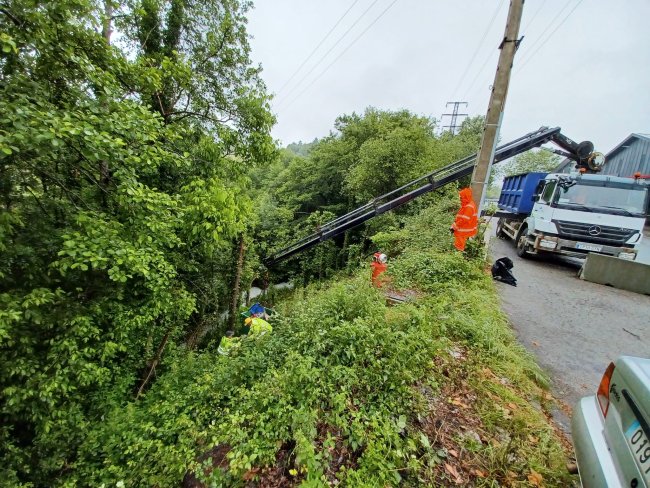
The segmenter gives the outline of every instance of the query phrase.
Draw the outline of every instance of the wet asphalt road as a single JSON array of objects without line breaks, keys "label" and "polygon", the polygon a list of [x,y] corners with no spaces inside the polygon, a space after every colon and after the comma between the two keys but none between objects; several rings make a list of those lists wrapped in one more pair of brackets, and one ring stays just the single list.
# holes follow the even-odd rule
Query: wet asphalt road
[{"label": "wet asphalt road", "polygon": [[[581,261],[555,257],[523,259],[517,256],[512,241],[498,239],[493,235],[490,245],[492,260],[505,256],[510,257],[514,264],[513,273],[519,282],[517,287],[497,283],[503,309],[508,316],[520,342],[535,355],[538,362],[550,375],[555,396],[571,406],[582,396],[594,394],[607,364],[620,355],[632,355],[650,357],[650,297],[581,280],[577,276]],[[568,419],[558,419],[566,430]]]}]

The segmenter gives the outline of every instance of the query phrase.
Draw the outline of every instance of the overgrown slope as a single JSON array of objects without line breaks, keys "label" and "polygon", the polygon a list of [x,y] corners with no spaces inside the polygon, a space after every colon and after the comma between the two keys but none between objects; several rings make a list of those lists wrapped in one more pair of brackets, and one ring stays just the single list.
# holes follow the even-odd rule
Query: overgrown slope
[{"label": "overgrown slope", "polygon": [[142,0],[130,1],[61,0],[46,2],[12,0],[0,6],[0,324],[0,474],[0,483],[50,487],[54,479],[69,476],[77,462],[77,452],[86,434],[114,408],[133,399],[164,371],[167,348],[193,347],[205,329],[217,323],[231,301],[239,243],[254,216],[248,173],[255,167],[265,167],[277,154],[270,132],[274,119],[259,68],[252,64],[246,24],[249,1]]},{"label": "overgrown slope", "polygon": [[478,486],[523,485],[567,486],[571,480],[564,472],[564,452],[559,439],[541,409],[547,398],[542,373],[516,341],[497,303],[495,291],[479,259],[469,259],[451,250],[447,230],[454,203],[446,200],[414,217],[404,229],[379,235],[376,239],[392,249],[390,271],[394,287],[409,287],[419,292],[416,302],[387,308],[382,292],[370,287],[368,268],[327,283],[297,290],[292,297],[279,305],[273,333],[255,342],[249,340],[230,358],[210,353],[180,354],[172,367],[141,400],[116,409],[89,432],[79,461],[63,481],[69,484],[144,486],[176,486],[185,478],[186,486],[198,486],[197,478],[206,477],[217,486],[320,486],[340,483],[346,486],[398,486],[474,484]]},{"label": "overgrown slope", "polygon": [[[525,407],[513,385],[540,396],[532,381],[539,374],[516,349],[478,261],[467,261],[450,251],[446,226],[454,209],[427,210],[403,229],[402,222],[431,203],[431,194],[299,256],[277,274],[303,283],[330,278],[329,284],[313,285],[280,305],[273,336],[245,344],[235,357],[222,358],[203,339],[224,332],[226,311],[235,317],[241,290],[266,279],[258,269],[261,258],[372,197],[477,150],[483,128],[482,117],[465,119],[458,134],[436,134],[436,120],[404,111],[370,109],[338,117],[330,136],[279,155],[269,133],[274,122],[260,70],[251,60],[245,19],[252,3],[245,0],[12,1],[0,8],[0,291],[0,486],[174,486],[201,477],[199,465],[206,461],[205,475],[224,485],[317,483],[339,480],[349,485],[412,484],[489,475],[500,481],[528,476],[532,467],[551,480],[559,453],[537,412],[527,419],[545,436],[534,449],[504,427],[504,448],[487,448],[489,436],[516,415],[491,408],[490,394]],[[389,310],[381,294],[369,286],[366,262],[358,269],[370,239],[381,228],[375,240],[391,253],[394,284],[418,288],[419,301]],[[480,439],[473,446],[457,437],[465,426]],[[475,393],[485,385],[496,393]]]}]

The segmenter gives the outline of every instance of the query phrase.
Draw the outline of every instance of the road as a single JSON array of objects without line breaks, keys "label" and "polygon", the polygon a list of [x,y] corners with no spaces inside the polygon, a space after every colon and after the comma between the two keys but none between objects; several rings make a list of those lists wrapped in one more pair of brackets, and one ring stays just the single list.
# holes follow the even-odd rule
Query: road
[{"label": "road", "polygon": [[[514,264],[513,273],[519,282],[517,288],[497,282],[503,309],[508,316],[520,342],[535,355],[538,362],[551,376],[554,395],[571,406],[581,397],[595,392],[607,364],[621,354],[649,357],[650,348],[650,297],[580,280],[576,275],[581,263],[575,259],[553,258],[519,258],[511,241],[498,239],[494,235],[489,246],[493,260],[506,256],[510,257]],[[558,422],[566,429],[568,419],[558,418]]]}]

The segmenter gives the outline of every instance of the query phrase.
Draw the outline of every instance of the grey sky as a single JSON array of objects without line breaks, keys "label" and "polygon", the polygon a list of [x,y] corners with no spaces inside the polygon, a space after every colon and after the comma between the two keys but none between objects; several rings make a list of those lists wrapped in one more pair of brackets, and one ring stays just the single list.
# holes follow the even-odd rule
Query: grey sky
[{"label": "grey sky", "polygon": [[[472,115],[485,113],[498,56],[498,45],[503,35],[509,0],[463,0],[451,1],[399,0],[309,88],[296,98],[393,0],[257,0],[249,21],[254,61],[262,64],[264,78],[271,92],[277,94],[273,107],[279,120],[272,134],[284,144],[328,135],[338,114],[362,111],[368,106],[394,110],[403,108],[439,119],[447,101],[458,100],[469,102],[468,112]],[[650,15],[650,0],[526,0],[520,35],[526,36],[516,56],[501,134],[502,141],[511,140],[542,125],[561,126],[565,134],[576,140],[592,139],[598,150],[608,151],[631,132],[650,132],[650,29],[646,26]],[[283,91],[279,90],[338,19],[354,3],[353,7],[323,45]],[[301,84],[296,85],[366,9],[373,6]],[[480,43],[491,18],[500,6],[484,42]],[[479,44],[480,48],[465,77],[461,78]],[[542,46],[544,41],[564,19],[564,22]]]}]

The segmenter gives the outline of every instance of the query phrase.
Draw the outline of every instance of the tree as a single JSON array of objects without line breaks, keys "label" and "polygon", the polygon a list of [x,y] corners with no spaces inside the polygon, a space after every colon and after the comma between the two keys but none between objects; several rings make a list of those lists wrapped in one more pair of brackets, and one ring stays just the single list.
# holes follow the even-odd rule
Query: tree
[{"label": "tree", "polygon": [[274,158],[274,146],[268,133],[275,120],[270,113],[266,88],[260,77],[261,68],[252,66],[246,28],[246,14],[251,4],[244,0],[201,1],[197,0],[137,0],[133,6],[123,5],[125,15],[120,22],[129,38],[128,46],[136,51],[143,76],[139,80],[138,91],[153,111],[159,112],[165,123],[188,121],[199,126],[213,137],[221,154],[234,156],[249,164],[267,163]]},{"label": "tree", "polygon": [[318,139],[316,137],[312,142],[304,143],[301,140],[297,143],[292,143],[288,145],[286,149],[300,156],[304,157],[308,156],[314,146],[318,143]]},{"label": "tree", "polygon": [[[466,119],[458,135],[444,134],[438,137],[434,134],[435,120],[413,114],[404,110],[392,111],[367,108],[362,115],[354,113],[337,117],[333,133],[315,142],[305,158],[289,150],[282,151],[280,159],[272,165],[265,178],[256,170],[253,179],[261,197],[257,206],[259,221],[254,233],[260,238],[258,245],[259,252],[268,256],[275,250],[317,230],[314,219],[324,224],[323,215],[340,215],[411,180],[475,152],[479,146],[484,120],[480,117]],[[342,268],[350,255],[359,256],[368,244],[367,237],[381,229],[398,226],[402,217],[430,204],[432,197],[419,199],[398,211],[372,221],[360,228],[351,230],[328,244],[327,251],[319,254],[314,252],[304,253],[282,266],[281,271],[298,274],[303,277],[328,275],[323,270]],[[321,212],[311,218],[311,213]]]},{"label": "tree", "polygon": [[355,203],[361,203],[383,194],[420,175],[434,138],[433,132],[434,124],[430,119],[413,115],[407,111],[391,112],[384,112],[373,109],[367,109],[363,118],[351,117],[341,117],[337,123],[343,140],[349,140],[351,146],[358,148],[354,163],[345,174],[346,190]]},{"label": "tree", "polygon": [[533,171],[548,172],[552,171],[559,163],[562,158],[547,149],[543,148],[535,151],[531,150],[516,156],[509,161],[495,166],[492,171],[496,170],[497,177],[509,176]]},{"label": "tree", "polygon": [[468,156],[473,153],[478,153],[483,132],[484,120],[483,116],[467,117],[461,125],[459,132],[455,135],[448,131],[443,132],[437,140],[432,153],[431,158],[434,163],[433,169],[440,167]]},{"label": "tree", "polygon": [[[167,351],[183,351],[186,338],[227,308],[238,255],[232,251],[253,210],[247,194],[249,168],[266,164],[276,155],[268,129],[273,123],[258,68],[251,66],[245,23],[246,2],[141,1],[134,4],[109,0],[101,5],[90,0],[62,0],[37,4],[28,0],[16,0],[0,7],[0,228],[0,428],[2,475],[9,485],[33,484],[44,486],[73,472],[78,448],[89,428],[108,411],[147,391],[152,381],[165,372]],[[119,43],[110,45],[111,15],[118,19]]]}]

